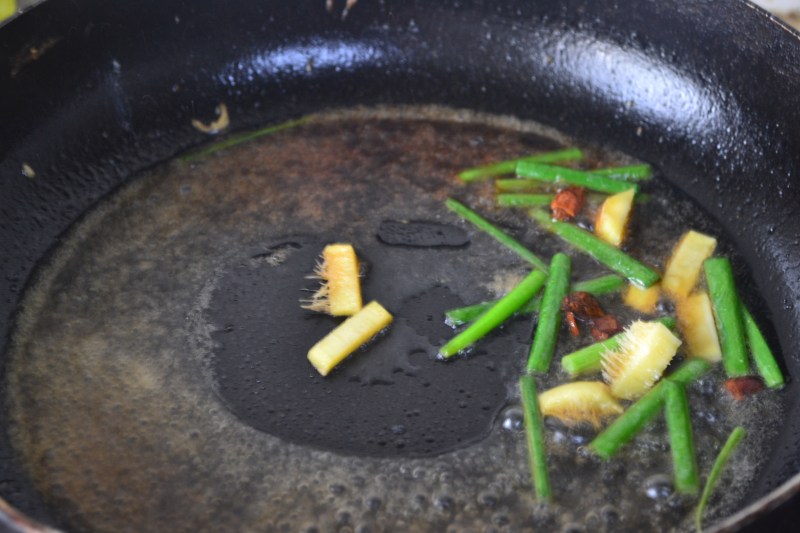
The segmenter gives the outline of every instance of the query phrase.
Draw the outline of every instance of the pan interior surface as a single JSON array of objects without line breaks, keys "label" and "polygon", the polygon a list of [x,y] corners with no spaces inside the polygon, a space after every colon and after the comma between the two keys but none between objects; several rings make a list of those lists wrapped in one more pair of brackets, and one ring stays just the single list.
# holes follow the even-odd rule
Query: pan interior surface
[{"label": "pan interior surface", "polygon": [[[555,425],[548,432],[556,500],[551,507],[535,504],[515,383],[523,371],[533,323],[525,317],[513,320],[467,356],[445,364],[434,359],[437,348],[453,333],[440,322],[444,309],[496,297],[531,269],[518,258],[444,209],[443,199],[455,195],[480,209],[546,258],[562,246],[534,229],[523,214],[497,211],[489,184],[466,188],[453,179],[454,172],[469,165],[557,147],[564,139],[539,126],[443,109],[384,108],[319,114],[304,125],[191,162],[177,161],[135,180],[101,204],[70,232],[27,294],[7,366],[12,439],[34,485],[68,526],[96,531],[201,530],[220,523],[233,530],[443,530],[449,525],[466,530],[585,527],[594,531],[688,528],[691,502],[671,493],[663,424],[649,428],[621,460],[603,463],[580,451],[592,434]],[[305,351],[338,322],[300,309],[299,301],[315,283],[307,278],[324,244],[338,241],[353,242],[364,265],[364,300],[378,299],[396,316],[393,327],[324,380],[305,361]],[[777,395],[735,405],[721,397],[716,374],[691,388],[693,405],[705,404],[696,424],[701,469],[707,470],[728,427],[743,423],[752,429],[751,447],[735,460],[730,487],[711,509],[717,517],[734,509],[757,470],[783,409]],[[715,234],[715,223],[673,189],[655,181],[647,209],[651,222],[633,228],[633,247],[647,262],[661,267],[670,246],[687,227]],[[382,244],[375,234],[385,220],[426,222],[464,229],[471,239],[461,247],[405,247]],[[576,280],[604,273],[591,260],[574,253]],[[631,316],[614,297],[607,304],[623,318]],[[563,336],[563,353],[579,344]],[[544,389],[556,382],[553,374],[539,383]],[[723,241],[723,253],[735,251]]]}]

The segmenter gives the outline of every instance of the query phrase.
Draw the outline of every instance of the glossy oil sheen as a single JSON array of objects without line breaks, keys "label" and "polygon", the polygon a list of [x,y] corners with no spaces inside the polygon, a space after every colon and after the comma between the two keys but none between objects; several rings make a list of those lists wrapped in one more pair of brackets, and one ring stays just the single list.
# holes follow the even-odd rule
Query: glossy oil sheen
[{"label": "glossy oil sheen", "polygon": [[[586,255],[575,253],[529,219],[525,211],[492,207],[492,184],[463,185],[454,176],[463,163],[503,159],[555,146],[533,123],[519,131],[480,123],[504,121],[436,108],[382,109],[311,116],[307,124],[191,163],[177,161],[137,179],[97,207],[69,231],[24,297],[7,365],[9,419],[13,443],[29,477],[66,527],[102,531],[194,531],[224,526],[236,531],[312,528],[326,531],[344,525],[377,531],[438,531],[449,525],[470,531],[500,525],[557,529],[579,526],[595,531],[688,529],[692,500],[674,493],[664,422],[660,419],[612,461],[605,462],[582,451],[593,431],[548,420],[545,435],[555,499],[549,506],[535,506],[524,433],[510,421],[520,402],[516,384],[526,365],[534,322],[532,315],[511,319],[460,357],[441,362],[435,354],[454,333],[442,320],[445,309],[501,296],[530,271],[529,264],[449,211],[442,200],[452,195],[472,205],[543,257],[570,252],[575,280],[585,280],[605,271]],[[322,379],[306,360],[307,350],[341,320],[303,310],[299,300],[319,283],[308,278],[324,245],[334,241],[352,242],[363,264],[363,294],[390,309],[395,319],[386,331]],[[723,497],[716,498],[707,516],[723,516],[734,508],[760,468],[783,411],[782,396],[774,391],[737,403],[722,391],[719,371],[689,388],[700,466],[707,468],[726,433],[736,424],[749,428],[748,447],[731,461]],[[641,261],[660,267],[686,227],[717,235],[715,224],[686,199],[658,180],[644,184],[652,199],[640,206],[625,247]],[[375,238],[384,217],[434,218],[472,234],[470,247],[453,249],[390,247]],[[637,317],[615,294],[602,298],[603,308],[627,324]],[[581,338],[559,335],[557,357],[591,341],[585,327]],[[552,371],[538,379],[542,391],[564,381],[556,356]],[[600,205],[594,197],[578,222],[585,225]],[[741,262],[723,238],[719,252]]]},{"label": "glossy oil sheen", "polygon": [[[228,103],[235,129],[265,124],[323,108],[374,103],[437,103],[536,119],[583,138],[621,149],[655,164],[711,214],[735,241],[765,300],[791,376],[797,374],[800,341],[798,231],[800,204],[797,176],[800,147],[800,58],[797,35],[744,2],[638,1],[570,1],[359,2],[344,21],[324,11],[323,2],[230,2],[215,12],[213,2],[139,2],[133,5],[51,0],[4,27],[1,36],[0,111],[5,123],[0,135],[0,236],[5,251],[0,260],[0,329],[7,334],[20,293],[34,267],[61,234],[88,207],[129,176],[205,139],[189,125],[192,118],[210,120],[219,101]],[[755,486],[752,499],[780,485],[800,468],[800,421],[792,415],[778,440],[768,468]],[[13,480],[4,496],[27,508],[24,485],[12,461],[2,461],[3,478]],[[56,42],[36,61],[20,62],[26,50],[52,41]],[[33,181],[20,174],[24,162],[37,172]],[[785,393],[797,408],[796,385],[791,382]]]}]

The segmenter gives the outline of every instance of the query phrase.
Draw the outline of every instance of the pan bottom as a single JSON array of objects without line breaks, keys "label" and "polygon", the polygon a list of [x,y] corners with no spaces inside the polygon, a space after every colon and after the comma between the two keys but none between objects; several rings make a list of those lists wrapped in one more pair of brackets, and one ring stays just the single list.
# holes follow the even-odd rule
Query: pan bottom
[{"label": "pan bottom", "polygon": [[[330,113],[294,129],[190,163],[177,161],[135,181],[102,204],[71,232],[27,295],[7,367],[12,440],[36,487],[70,527],[96,531],[299,530],[388,531],[556,528],[580,525],[593,530],[664,529],[689,524],[683,516],[691,504],[671,493],[661,425],[649,429],[623,459],[604,464],[579,452],[588,433],[554,425],[549,434],[556,503],[548,507],[534,503],[516,393],[516,378],[523,371],[532,320],[517,318],[466,357],[445,364],[434,360],[435,350],[453,333],[441,324],[441,312],[448,307],[496,297],[531,268],[485,235],[472,232],[468,246],[436,249],[389,246],[375,237],[385,220],[421,220],[465,227],[442,204],[453,194],[477,207],[546,257],[560,247],[526,223],[524,216],[494,209],[490,184],[464,188],[451,177],[462,167],[557,146],[533,125],[506,127],[448,110],[387,110]],[[305,360],[305,351],[339,321],[300,310],[298,300],[315,285],[307,279],[324,244],[335,241],[353,242],[367,268],[363,288],[366,300],[379,299],[397,318],[388,333],[346,361],[329,378],[320,378]],[[669,189],[654,183],[658,196],[647,209],[658,223],[634,229],[638,255],[658,265],[665,248],[688,225],[701,230],[714,227]],[[733,406],[717,402],[704,411],[707,425],[697,431],[703,466],[731,423],[746,419],[758,439],[767,439],[781,412],[761,401]],[[758,452],[737,461],[737,487],[716,504],[716,512],[732,508],[756,470]],[[693,403],[709,403],[715,392],[710,377],[692,389]],[[574,257],[577,280],[602,273],[588,258]],[[625,318],[627,312],[614,297],[607,304]],[[563,338],[565,351],[578,342]],[[678,212],[685,225],[667,215]]]}]

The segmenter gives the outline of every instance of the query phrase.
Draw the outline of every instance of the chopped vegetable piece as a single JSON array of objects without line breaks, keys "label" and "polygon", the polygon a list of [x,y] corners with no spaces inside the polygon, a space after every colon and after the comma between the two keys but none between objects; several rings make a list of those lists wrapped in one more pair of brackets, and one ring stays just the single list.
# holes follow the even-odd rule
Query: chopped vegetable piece
[{"label": "chopped vegetable piece", "polygon": [[448,358],[463,350],[483,337],[512,315],[534,296],[542,287],[548,278],[542,271],[533,271],[506,295],[495,304],[466,329],[448,342],[439,352],[440,357]]},{"label": "chopped vegetable piece", "polygon": [[621,398],[632,400],[642,395],[656,383],[675,355],[681,342],[667,327],[658,322],[635,321],[622,334],[617,348],[604,353],[602,357],[602,365],[604,378],[609,384],[614,395]]},{"label": "chopped vegetable piece", "polygon": [[550,220],[548,214],[540,210],[533,209],[531,213],[532,218],[545,228],[575,247],[616,272],[624,276],[634,284],[645,288],[651,286],[659,281],[660,277],[658,273],[614,247],[596,237],[590,233],[574,225]]},{"label": "chopped vegetable piece", "polygon": [[458,174],[459,179],[465,182],[477,181],[501,175],[514,173],[517,165],[520,161],[550,162],[559,162],[574,161],[582,159],[583,155],[581,151],[577,148],[569,148],[564,150],[552,151],[496,163],[484,166],[476,167],[465,170]]},{"label": "chopped vegetable piece", "polygon": [[712,258],[704,262],[706,280],[711,298],[713,311],[722,351],[723,365],[728,376],[733,377],[749,375],[749,364],[745,342],[745,332],[742,317],[741,305],[736,289],[730,261],[726,258]]},{"label": "chopped vegetable piece", "polygon": [[543,272],[547,273],[548,269],[546,263],[540,258],[521,244],[472,210],[454,199],[447,199],[446,206],[451,210],[486,233],[530,263]]},{"label": "chopped vegetable piece", "polygon": [[[8,18],[17,13],[18,6],[16,0],[2,0],[0,3],[0,21],[3,21]],[[31,48],[30,51],[30,56],[33,60],[41,53],[39,49]],[[14,77],[14,71],[20,67],[16,66],[14,70],[11,71],[11,77]]]},{"label": "chopped vegetable piece", "polygon": [[684,386],[667,379],[664,384],[666,422],[668,429],[675,481],[675,487],[678,493],[687,494],[696,494],[700,484],[697,466],[697,461],[692,431],[690,409]]},{"label": "chopped vegetable piece", "polygon": [[517,163],[516,172],[519,178],[530,179],[553,183],[564,183],[603,193],[614,194],[633,188],[638,193],[638,185],[578,170],[555,166],[534,162],[524,162]]},{"label": "chopped vegetable piece", "polygon": [[357,313],[346,320],[313,346],[308,353],[308,359],[311,363],[322,376],[326,376],[340,362],[392,322],[393,318],[377,301],[373,301],[364,307]]},{"label": "chopped vegetable piece", "polygon": [[710,299],[707,292],[703,291],[676,302],[676,314],[680,329],[686,342],[687,352],[691,357],[698,357],[713,363],[722,361],[722,353],[719,342]]},{"label": "chopped vegetable piece", "polygon": [[498,205],[504,207],[525,207],[544,206],[548,205],[553,201],[554,195],[546,194],[499,194],[496,198]]},{"label": "chopped vegetable piece", "polygon": [[[590,443],[589,448],[597,455],[605,460],[609,459],[625,444],[635,437],[660,411],[664,402],[663,386],[665,382],[661,382],[633,404],[619,417],[604,430]],[[710,365],[703,360],[695,359],[684,363],[668,377],[670,381],[686,385],[703,375],[710,369]]]},{"label": "chopped vegetable piece", "polygon": [[325,247],[322,254],[322,261],[315,270],[315,277],[322,279],[322,284],[319,290],[315,292],[308,304],[302,307],[312,310],[327,313],[333,316],[352,316],[362,308],[362,300],[359,273],[359,264],[353,246],[349,244],[332,244]]},{"label": "chopped vegetable piece", "polygon": [[[615,351],[619,346],[621,338],[619,334],[606,340],[585,347],[563,357],[561,361],[562,368],[572,376],[573,378],[582,375],[600,372],[602,369],[602,354],[609,351]],[[657,320],[672,330],[675,326],[675,320],[670,317],[665,317]]]},{"label": "chopped vegetable piece", "polygon": [[542,415],[555,417],[568,425],[576,425],[585,422],[592,424],[596,429],[600,428],[604,420],[620,415],[624,411],[618,400],[612,395],[608,386],[603,382],[572,382],[550,389],[539,395],[539,403]]},{"label": "chopped vegetable piece", "polygon": [[192,119],[191,124],[195,129],[201,132],[213,135],[217,134],[226,129],[227,129],[230,124],[230,119],[227,107],[225,103],[220,103],[216,108],[217,118],[208,124],[204,123],[197,119]]},{"label": "chopped vegetable piece", "polygon": [[702,268],[703,262],[713,254],[717,244],[716,238],[691,230],[684,234],[672,253],[667,265],[662,283],[662,287],[667,296],[675,300],[679,300],[688,296],[695,287]]},{"label": "chopped vegetable piece", "polygon": [[649,314],[654,314],[661,292],[660,286],[657,284],[645,289],[636,286],[632,284],[628,286],[623,298],[626,305],[642,313]]},{"label": "chopped vegetable piece", "polygon": [[574,283],[571,287],[571,291],[576,292],[587,292],[596,296],[617,291],[624,285],[624,278],[611,274],[584,281]]},{"label": "chopped vegetable piece", "polygon": [[752,315],[744,304],[741,304],[741,309],[744,321],[746,336],[752,358],[767,387],[772,388],[782,387],[784,384],[784,378],[777,361]]},{"label": "chopped vegetable piece", "polygon": [[353,246],[349,244],[335,244],[326,246],[323,252],[323,261],[321,277],[327,281],[329,290],[330,312],[333,316],[351,316],[360,310],[362,306],[362,301],[359,270],[359,263]]},{"label": "chopped vegetable piece", "polygon": [[[534,180],[511,178],[512,179],[499,179],[495,181],[495,188],[497,192],[504,192],[515,193],[526,192],[530,193],[542,190],[543,187],[541,183]],[[554,194],[551,194],[551,201]]]},{"label": "chopped vegetable piece", "polygon": [[721,474],[739,443],[746,435],[745,429],[738,425],[732,432],[716,458],[707,479],[695,513],[695,523],[697,532],[702,533],[702,519],[703,513],[718,480]]},{"label": "chopped vegetable piece", "polygon": [[186,162],[190,162],[211,154],[255,139],[264,136],[272,134],[299,126],[310,121],[312,117],[303,117],[278,124],[269,126],[253,131],[230,136],[218,142],[182,157],[181,159]]},{"label": "chopped vegetable piece", "polygon": [[764,384],[760,377],[754,376],[741,376],[726,380],[724,384],[725,389],[738,401],[742,400],[751,395],[756,394],[764,390]]},{"label": "chopped vegetable piece", "polygon": [[[445,312],[445,323],[451,327],[457,327],[474,321],[488,310],[500,300],[490,300],[467,306],[451,309]],[[517,311],[520,313],[535,312],[538,308],[539,299],[533,299]],[[537,302],[535,306],[533,302]],[[536,309],[531,308],[536,307]]]},{"label": "chopped vegetable piece", "polygon": [[550,267],[550,275],[544,290],[539,316],[526,369],[530,372],[547,372],[553,355],[561,323],[561,303],[568,289],[571,270],[571,259],[563,253],[558,253],[553,256]]},{"label": "chopped vegetable piece", "polygon": [[635,165],[619,167],[615,167],[596,169],[589,171],[591,174],[620,180],[635,181],[647,180],[652,177],[652,168],[646,164],[641,164],[639,165]]},{"label": "chopped vegetable piece", "polygon": [[538,401],[535,383],[533,377],[529,375],[525,375],[520,378],[520,387],[525,428],[529,452],[531,472],[535,489],[536,497],[541,500],[549,500],[551,496],[551,489],[548,468],[548,464],[544,438],[544,425]]},{"label": "chopped vegetable piece", "polygon": [[[624,283],[624,279],[614,274],[574,283],[570,290],[580,292],[588,292],[596,296],[613,292],[619,289]],[[473,321],[495,304],[498,300],[494,300],[450,310],[445,313],[445,322],[452,327],[462,325]],[[538,297],[530,301],[517,311],[517,313],[524,314],[532,313],[538,311],[542,300]]]},{"label": "chopped vegetable piece", "polygon": [[619,334],[604,341],[593,344],[564,356],[561,361],[562,368],[569,373],[572,377],[601,371],[602,354],[607,351],[616,349],[619,345]]},{"label": "chopped vegetable piece", "polygon": [[635,193],[633,188],[606,198],[597,214],[595,221],[595,234],[604,241],[618,248],[622,243],[632,208]]},{"label": "chopped vegetable piece", "polygon": [[573,219],[579,214],[583,207],[585,200],[585,192],[583,188],[570,186],[559,191],[555,196],[550,205],[552,217],[557,220],[564,221],[568,221]]}]

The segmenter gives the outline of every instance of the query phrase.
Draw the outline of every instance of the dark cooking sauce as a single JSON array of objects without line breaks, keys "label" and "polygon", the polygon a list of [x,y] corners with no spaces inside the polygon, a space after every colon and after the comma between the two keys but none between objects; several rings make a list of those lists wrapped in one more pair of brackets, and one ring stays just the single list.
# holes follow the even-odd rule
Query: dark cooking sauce
[{"label": "dark cooking sauce", "polygon": [[[27,297],[8,363],[8,394],[14,443],[35,485],[69,527],[100,531],[250,531],[528,531],[539,528],[596,531],[689,529],[692,501],[673,495],[668,447],[663,420],[652,425],[616,458],[604,464],[581,450],[594,433],[548,420],[547,439],[555,499],[551,506],[535,504],[515,382],[525,366],[533,322],[528,318],[514,319],[479,344],[468,356],[446,363],[433,360],[437,350],[452,333],[441,317],[446,309],[499,296],[530,269],[517,256],[461,222],[442,205],[452,195],[479,209],[544,258],[564,247],[517,211],[495,209],[489,184],[465,187],[452,178],[463,167],[557,147],[558,135],[535,125],[438,109],[386,109],[325,114],[302,126],[189,163],[177,161],[135,181],[101,205],[70,233]],[[394,326],[324,379],[305,361],[308,348],[339,322],[298,307],[323,244],[334,241],[352,242],[365,264],[364,300],[379,299],[395,316]],[[734,403],[722,389],[719,369],[690,387],[699,465],[704,476],[733,425],[746,425],[752,440],[734,458],[710,511],[717,517],[734,509],[745,493],[783,411],[775,392]],[[652,199],[638,210],[629,248],[638,258],[660,268],[678,237],[689,227],[719,237],[712,221],[665,183],[657,179],[646,187]],[[392,238],[379,238],[387,223],[406,224],[410,221],[441,230],[453,245],[436,244],[436,230],[425,229],[414,245],[387,241],[416,228],[396,227]],[[607,271],[573,251],[574,279],[587,279]],[[626,322],[635,316],[616,296],[603,296],[603,305]],[[556,359],[589,340],[561,335]],[[555,369],[539,383],[541,391],[566,379]],[[721,253],[732,254],[730,246],[721,240]],[[593,152],[600,161],[621,162]]]}]

